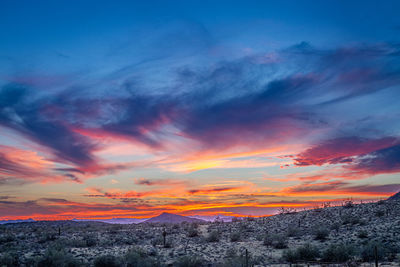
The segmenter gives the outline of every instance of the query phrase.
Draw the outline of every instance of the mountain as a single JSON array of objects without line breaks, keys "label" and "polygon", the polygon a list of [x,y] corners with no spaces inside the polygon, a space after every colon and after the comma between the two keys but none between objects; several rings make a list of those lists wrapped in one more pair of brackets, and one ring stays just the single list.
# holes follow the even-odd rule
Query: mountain
[{"label": "mountain", "polygon": [[91,221],[107,223],[112,224],[138,224],[148,219],[127,218],[113,218],[111,219],[74,219],[71,221],[80,222],[84,222]]},{"label": "mountain", "polygon": [[387,199],[388,201],[399,200],[400,200],[400,192],[397,193],[393,195]]},{"label": "mountain", "polygon": [[23,220],[0,220],[0,224],[14,223],[18,223],[31,222],[35,222],[35,220],[30,218],[31,219]]},{"label": "mountain", "polygon": [[191,222],[205,222],[205,221],[200,219],[187,217],[185,216],[178,215],[165,212],[159,215],[160,216],[153,217],[145,221],[145,223],[172,223]]},{"label": "mountain", "polygon": [[231,222],[233,217],[235,216],[218,215],[203,216],[199,215],[192,215],[194,216],[189,216],[187,217],[199,219],[206,221],[212,222],[216,221]]}]

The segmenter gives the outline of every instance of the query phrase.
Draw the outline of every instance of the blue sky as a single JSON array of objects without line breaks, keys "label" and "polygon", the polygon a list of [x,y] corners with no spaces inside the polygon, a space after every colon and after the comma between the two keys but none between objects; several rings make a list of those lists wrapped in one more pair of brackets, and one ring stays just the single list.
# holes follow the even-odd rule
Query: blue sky
[{"label": "blue sky", "polygon": [[399,189],[400,155],[399,91],[400,73],[400,22],[399,1],[19,1],[1,1],[0,9],[0,211],[4,218],[30,217],[45,218],[150,216],[162,211],[190,214],[267,215],[273,213],[278,206],[309,207],[325,201],[341,201],[346,198],[375,199],[388,196]]}]

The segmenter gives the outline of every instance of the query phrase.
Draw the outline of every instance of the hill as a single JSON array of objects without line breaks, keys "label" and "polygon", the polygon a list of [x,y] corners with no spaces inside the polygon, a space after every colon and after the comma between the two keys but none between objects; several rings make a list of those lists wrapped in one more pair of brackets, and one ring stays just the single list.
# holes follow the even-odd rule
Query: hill
[{"label": "hill", "polygon": [[399,200],[400,200],[400,192],[397,193],[393,195],[387,199],[388,201]]},{"label": "hill", "polygon": [[146,220],[147,219],[129,218],[114,218],[110,219],[74,219],[71,221],[80,222],[91,222],[89,221],[97,222],[101,222],[111,224],[137,224],[142,222]]},{"label": "hill", "polygon": [[[358,204],[346,202],[339,206],[329,206],[329,203],[320,208],[294,212],[283,212],[273,216],[254,218],[250,217],[224,223],[212,221],[195,224],[179,224],[179,222],[198,220],[173,214],[165,213],[146,221],[166,224],[148,223],[114,225],[97,221],[41,221],[29,223],[11,223],[0,225],[0,266],[13,260],[14,251],[19,251],[18,264],[12,262],[6,266],[30,266],[36,261],[46,262],[51,257],[62,263],[75,259],[79,266],[94,266],[95,262],[103,260],[105,255],[116,261],[115,266],[127,266],[118,264],[129,259],[133,267],[137,265],[137,255],[140,255],[140,266],[188,266],[186,256],[195,260],[196,266],[247,266],[270,266],[305,266],[309,263],[314,266],[371,266],[377,255],[380,266],[399,266],[400,252],[400,201],[379,201],[368,203]],[[51,254],[52,249],[61,242],[65,248],[61,253]]]},{"label": "hill", "polygon": [[178,215],[165,212],[159,215],[160,216],[153,217],[143,222],[148,223],[173,223],[192,222],[205,222],[205,221],[200,219],[187,217],[185,216]]},{"label": "hill", "polygon": [[4,224],[17,223],[33,222],[34,222],[36,221],[32,219],[28,219],[26,220],[0,220],[0,224]]}]

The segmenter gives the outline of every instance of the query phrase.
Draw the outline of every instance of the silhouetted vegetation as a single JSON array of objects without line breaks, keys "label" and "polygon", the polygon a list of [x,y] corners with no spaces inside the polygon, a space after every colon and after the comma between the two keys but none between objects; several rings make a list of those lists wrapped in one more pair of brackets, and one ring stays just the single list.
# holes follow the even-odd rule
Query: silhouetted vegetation
[{"label": "silhouetted vegetation", "polygon": [[291,249],[285,250],[283,254],[283,258],[288,262],[294,263],[298,261],[313,261],[317,259],[319,257],[320,253],[319,249],[315,246],[308,243],[304,244],[306,245],[301,246],[296,249]]},{"label": "silhouetted vegetation", "polygon": [[44,266],[91,266],[145,266],[238,266],[255,265],[266,266],[273,264],[304,262],[310,261],[327,262],[350,265],[362,262],[374,262],[376,253],[379,263],[387,262],[395,266],[399,265],[400,229],[400,202],[389,201],[380,203],[355,204],[351,207],[324,205],[324,208],[295,212],[289,211],[273,217],[236,219],[232,222],[186,223],[173,224],[163,223],[116,225],[94,222],[38,222],[0,225],[0,266],[29,266],[33,267]]}]

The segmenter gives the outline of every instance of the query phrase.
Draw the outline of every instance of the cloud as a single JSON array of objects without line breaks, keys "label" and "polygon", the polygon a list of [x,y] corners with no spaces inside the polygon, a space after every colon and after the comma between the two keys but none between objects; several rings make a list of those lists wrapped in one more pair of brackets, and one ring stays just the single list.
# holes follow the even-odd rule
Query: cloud
[{"label": "cloud", "polygon": [[322,180],[336,177],[350,179],[365,178],[373,175],[389,173],[395,173],[400,172],[400,143],[399,138],[393,137],[384,137],[376,139],[370,139],[358,137],[345,137],[343,138],[331,139],[314,146],[299,154],[293,159],[296,166],[310,166],[314,165],[319,166],[326,164],[332,165],[341,164],[341,167],[331,170],[326,170],[319,174],[313,175],[306,175],[303,177],[297,177],[301,180]]},{"label": "cloud", "polygon": [[67,118],[61,118],[64,111],[62,106],[55,106],[51,100],[57,103],[56,99],[44,99],[33,102],[29,100],[36,97],[33,93],[34,88],[30,90],[24,86],[15,84],[11,84],[3,87],[0,91],[0,125],[10,128],[27,138],[51,150],[58,161],[73,163],[79,165],[87,165],[94,162],[92,154],[93,149],[95,149],[95,145],[86,138],[71,131],[68,124]]},{"label": "cloud", "polygon": [[366,173],[372,175],[386,173],[395,173],[400,172],[400,144],[392,146],[374,151],[366,155],[360,157],[351,165],[348,168],[354,171],[358,171],[362,173]]},{"label": "cloud", "polygon": [[[152,82],[148,88],[131,82],[128,74],[121,73],[120,82],[116,86],[115,79],[104,77],[102,81],[103,87],[112,88],[116,92],[111,95],[105,91],[87,86],[77,86],[49,93],[21,84],[9,84],[0,89],[0,125],[10,129],[44,148],[54,163],[62,163],[70,166],[55,168],[68,170],[64,177],[77,181],[90,177],[112,173],[137,167],[141,164],[155,164],[159,158],[152,162],[109,163],[95,155],[103,146],[102,141],[110,137],[119,138],[144,145],[155,155],[163,153],[164,159],[189,157],[204,152],[210,154],[245,152],[276,147],[278,145],[296,146],[300,143],[311,142],[322,132],[332,137],[339,130],[334,126],[335,116],[322,111],[336,105],[346,105],[348,101],[391,88],[399,83],[398,55],[399,47],[392,44],[362,45],[332,49],[317,49],[306,42],[292,47],[274,52],[279,60],[267,61],[259,60],[266,57],[262,53],[210,64],[206,67],[184,66],[170,70],[171,82],[159,87]],[[398,140],[391,137],[364,138],[360,131],[351,136],[332,139],[321,143],[297,155],[294,163],[299,166],[350,163],[357,157],[394,145]],[[195,162],[183,162],[175,166],[181,170],[194,170],[222,166],[227,163],[236,164],[221,157],[220,161],[206,161],[198,168]],[[268,165],[250,159],[242,164],[264,167]],[[347,124],[362,118],[349,116],[341,119]],[[367,159],[359,162],[360,168]]]},{"label": "cloud", "polygon": [[155,179],[137,178],[139,179],[134,179],[134,183],[137,185],[154,186],[171,186],[180,185],[184,185],[188,182],[184,181],[171,179]]},{"label": "cloud", "polygon": [[306,166],[315,165],[320,166],[326,164],[330,164],[349,163],[353,162],[355,156],[362,156],[381,149],[387,148],[395,144],[400,142],[398,138],[392,137],[387,137],[376,139],[371,139],[354,136],[344,137],[323,141],[319,144],[314,146],[299,154],[294,159],[295,165],[300,166]]},{"label": "cloud", "polygon": [[78,178],[69,173],[52,172],[51,170],[53,163],[33,151],[25,150],[7,146],[0,145],[0,183],[9,184],[32,182],[57,182],[68,181],[81,182]]},{"label": "cloud", "polygon": [[316,196],[320,195],[327,196],[337,195],[360,196],[368,196],[372,197],[385,196],[389,196],[396,192],[400,189],[400,184],[395,184],[373,185],[369,184],[359,185],[352,185],[348,182],[337,180],[322,182],[305,182],[299,185],[294,186],[282,189],[280,193],[286,194],[290,196]]},{"label": "cloud", "polygon": [[210,188],[198,189],[194,189],[188,190],[188,193],[194,195],[206,195],[215,193],[219,193],[236,191],[239,189],[243,188],[241,187],[218,187],[214,188]]}]

